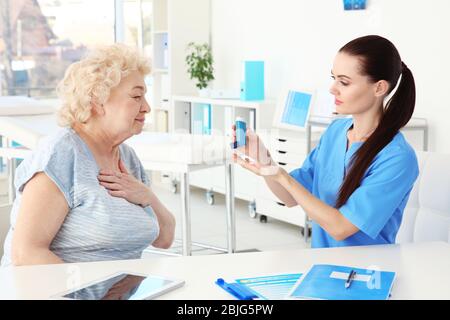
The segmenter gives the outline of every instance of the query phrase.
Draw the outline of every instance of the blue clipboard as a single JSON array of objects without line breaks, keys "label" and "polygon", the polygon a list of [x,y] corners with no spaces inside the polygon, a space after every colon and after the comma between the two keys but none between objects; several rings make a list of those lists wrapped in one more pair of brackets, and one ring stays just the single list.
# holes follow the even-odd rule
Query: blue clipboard
[{"label": "blue clipboard", "polygon": [[[396,273],[391,271],[387,271],[357,268],[346,266],[318,264],[312,266],[303,278],[298,282],[290,293],[288,298],[299,299],[315,299],[338,300],[385,300],[389,298],[392,288]],[[349,282],[350,275],[353,271],[356,276]]]}]

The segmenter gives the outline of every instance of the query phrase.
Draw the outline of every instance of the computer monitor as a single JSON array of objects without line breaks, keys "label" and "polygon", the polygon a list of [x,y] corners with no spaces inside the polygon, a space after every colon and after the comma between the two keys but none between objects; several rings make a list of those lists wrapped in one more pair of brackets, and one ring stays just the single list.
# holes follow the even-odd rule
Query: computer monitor
[{"label": "computer monitor", "polygon": [[302,89],[286,89],[283,93],[277,104],[273,125],[278,128],[296,130],[304,131],[307,125],[311,109],[314,103],[315,97],[314,91]]}]

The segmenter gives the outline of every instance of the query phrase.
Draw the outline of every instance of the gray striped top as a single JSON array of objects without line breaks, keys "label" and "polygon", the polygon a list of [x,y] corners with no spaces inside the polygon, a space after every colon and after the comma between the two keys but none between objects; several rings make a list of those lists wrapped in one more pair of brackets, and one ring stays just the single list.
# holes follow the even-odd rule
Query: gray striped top
[{"label": "gray striped top", "polygon": [[[80,262],[140,258],[143,250],[151,244],[159,235],[159,226],[155,215],[150,206],[146,208],[133,204],[122,198],[110,196],[105,188],[99,184],[97,177],[99,168],[89,148],[73,129],[63,128],[53,135],[43,139],[36,150],[20,164],[16,171],[15,186],[17,193],[17,197],[14,202],[11,214],[11,226],[4,244],[4,255],[1,262],[2,267],[11,265],[11,243],[24,185],[38,172],[45,172],[61,191],[69,205],[69,211],[60,229],[51,243],[50,250],[65,262]],[[142,165],[133,150],[125,144],[121,144],[119,148],[121,158],[131,174],[148,185],[150,183]]]}]

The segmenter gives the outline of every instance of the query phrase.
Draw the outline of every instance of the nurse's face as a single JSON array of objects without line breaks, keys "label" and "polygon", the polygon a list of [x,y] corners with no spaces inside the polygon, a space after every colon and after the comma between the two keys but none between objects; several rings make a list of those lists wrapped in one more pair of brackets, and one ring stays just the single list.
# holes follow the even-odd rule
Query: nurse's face
[{"label": "nurse's face", "polygon": [[107,131],[113,136],[119,139],[125,139],[141,132],[143,128],[146,114],[150,112],[150,107],[145,98],[146,87],[143,75],[136,70],[122,79],[118,86],[113,88],[107,101],[103,106],[105,113],[103,119],[103,123]]},{"label": "nurse's face", "polygon": [[340,114],[352,114],[352,115],[364,113],[371,109],[380,107],[380,101],[379,96],[377,93],[377,84],[372,82],[369,77],[360,73],[360,61],[358,57],[349,55],[345,53],[338,53],[334,61],[332,72],[332,76],[333,82],[329,92],[335,96],[336,112]]}]

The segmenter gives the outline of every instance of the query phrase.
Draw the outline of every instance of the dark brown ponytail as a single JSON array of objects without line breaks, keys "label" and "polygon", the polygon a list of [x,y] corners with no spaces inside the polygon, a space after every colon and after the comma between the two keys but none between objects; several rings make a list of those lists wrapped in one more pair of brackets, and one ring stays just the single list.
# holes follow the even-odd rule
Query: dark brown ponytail
[{"label": "dark brown ponytail", "polygon": [[376,129],[366,141],[361,146],[354,155],[351,161],[349,170],[340,188],[335,207],[338,208],[345,204],[351,195],[360,185],[366,171],[377,154],[388,144],[389,144],[402,127],[406,125],[412,116],[415,104],[415,84],[413,75],[409,68],[403,63],[397,50],[393,44],[388,40],[379,36],[366,36],[354,40],[350,42],[343,47],[339,51],[359,58],[361,63],[361,73],[370,77],[373,82],[385,80],[390,84],[389,94],[394,88],[399,80],[398,88],[391,99],[387,102],[381,119]]}]

